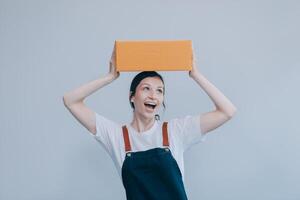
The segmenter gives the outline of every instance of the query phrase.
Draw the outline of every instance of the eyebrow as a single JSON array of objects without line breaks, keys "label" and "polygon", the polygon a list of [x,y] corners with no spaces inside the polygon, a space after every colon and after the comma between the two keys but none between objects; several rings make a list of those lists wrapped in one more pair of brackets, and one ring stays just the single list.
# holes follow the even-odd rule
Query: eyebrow
[{"label": "eyebrow", "polygon": [[[150,84],[146,83],[144,83],[140,86],[146,85],[150,86]],[[158,86],[158,88],[163,88],[161,89],[165,88],[162,86]]]}]

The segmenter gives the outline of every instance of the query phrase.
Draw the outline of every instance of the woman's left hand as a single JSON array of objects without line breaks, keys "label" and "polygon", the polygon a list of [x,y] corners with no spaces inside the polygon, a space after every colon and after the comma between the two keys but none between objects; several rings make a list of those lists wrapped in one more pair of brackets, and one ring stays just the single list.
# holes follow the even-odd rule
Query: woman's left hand
[{"label": "woman's left hand", "polygon": [[189,76],[192,78],[196,77],[199,73],[200,75],[200,72],[197,67],[196,62],[196,58],[194,54],[194,50],[193,49],[192,62],[192,68],[189,72]]}]

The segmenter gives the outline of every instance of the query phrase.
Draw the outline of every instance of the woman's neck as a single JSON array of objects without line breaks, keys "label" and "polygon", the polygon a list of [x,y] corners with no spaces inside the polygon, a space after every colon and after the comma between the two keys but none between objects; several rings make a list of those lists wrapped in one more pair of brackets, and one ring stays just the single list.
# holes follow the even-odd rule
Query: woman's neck
[{"label": "woman's neck", "polygon": [[148,130],[152,127],[155,122],[155,118],[146,118],[138,116],[135,113],[133,119],[133,120],[130,125],[138,132],[140,132],[138,133],[144,132]]}]

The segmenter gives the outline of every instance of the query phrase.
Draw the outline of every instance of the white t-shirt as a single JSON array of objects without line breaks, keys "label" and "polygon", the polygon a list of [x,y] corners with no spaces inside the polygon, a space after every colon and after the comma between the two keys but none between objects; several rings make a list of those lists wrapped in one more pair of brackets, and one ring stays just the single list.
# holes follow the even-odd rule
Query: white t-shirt
[{"label": "white t-shirt", "polygon": [[[177,162],[181,172],[183,180],[184,182],[184,162],[183,153],[193,145],[206,140],[206,134],[201,133],[199,116],[192,116],[188,115],[181,118],[175,118],[168,121],[168,127],[169,147],[173,156]],[[122,127],[123,125],[110,120],[102,116],[95,112],[96,122],[96,127],[97,131],[95,135],[89,132],[104,148],[108,152],[114,163],[121,179],[122,179],[121,171],[123,162],[125,158],[125,145],[123,137]],[[155,121],[154,125],[148,130],[144,132],[138,133],[129,123],[125,124],[127,127],[132,151],[142,151],[158,147],[163,147],[162,124],[164,123],[160,121]]]}]

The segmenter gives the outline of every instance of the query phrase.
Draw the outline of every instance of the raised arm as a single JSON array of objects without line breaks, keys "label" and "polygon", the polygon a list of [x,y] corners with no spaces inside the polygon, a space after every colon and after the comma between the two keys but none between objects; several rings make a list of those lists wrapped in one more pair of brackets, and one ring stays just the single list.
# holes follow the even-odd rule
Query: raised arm
[{"label": "raised arm", "polygon": [[216,107],[216,109],[210,112],[204,113],[199,116],[201,131],[202,133],[206,133],[215,129],[223,124],[227,121],[232,118],[236,111],[237,110],[235,106],[231,103],[229,99],[223,95],[221,91],[219,90],[211,83],[205,78],[203,74],[201,74],[197,68],[196,64],[196,60],[194,56],[193,63],[193,67],[191,71],[189,72],[189,76],[202,88],[214,103]]},{"label": "raised arm", "polygon": [[63,95],[63,100],[64,104],[66,107],[77,120],[89,131],[94,134],[96,134],[96,126],[95,115],[93,111],[84,104],[84,102],[85,98],[97,91],[97,90],[110,83],[114,80],[119,77],[119,72],[116,71],[115,66],[115,47],[114,49],[111,56],[110,65],[110,69],[108,74],[107,75],[87,83],[75,89],[68,92]]}]

